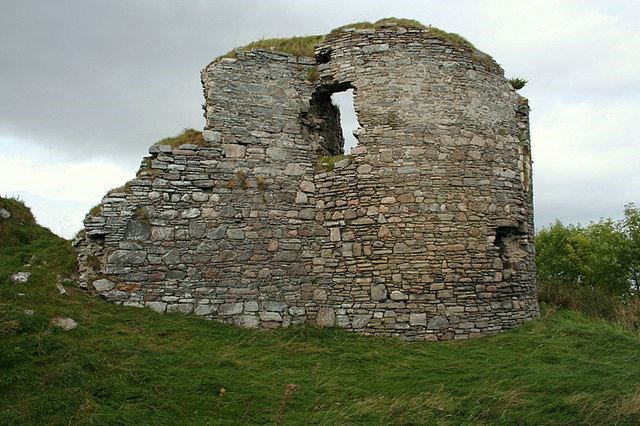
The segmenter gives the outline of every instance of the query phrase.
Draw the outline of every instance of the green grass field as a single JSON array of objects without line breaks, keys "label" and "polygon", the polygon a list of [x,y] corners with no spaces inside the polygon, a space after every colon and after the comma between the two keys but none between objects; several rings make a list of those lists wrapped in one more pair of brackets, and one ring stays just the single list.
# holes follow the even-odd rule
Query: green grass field
[{"label": "green grass field", "polygon": [[[623,328],[569,311],[545,310],[543,318],[497,336],[462,342],[404,342],[395,339],[363,337],[338,329],[295,328],[271,331],[252,331],[190,317],[157,314],[149,310],[111,305],[67,285],[68,295],[59,295],[55,285],[58,275],[67,276],[74,268],[74,254],[69,243],[41,229],[29,233],[28,241],[0,242],[0,424],[275,424],[375,424],[640,424],[640,336]],[[79,324],[75,330],[65,331],[49,324],[54,316],[73,317]],[[27,284],[12,284],[9,275],[23,269],[34,273]]]}]

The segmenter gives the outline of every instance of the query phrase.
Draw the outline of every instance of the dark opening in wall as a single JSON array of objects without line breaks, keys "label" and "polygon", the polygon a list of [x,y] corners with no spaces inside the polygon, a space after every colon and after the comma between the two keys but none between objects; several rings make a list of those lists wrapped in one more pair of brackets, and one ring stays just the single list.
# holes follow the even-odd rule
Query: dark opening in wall
[{"label": "dark opening in wall", "polygon": [[[301,114],[302,125],[310,132],[309,136],[317,138],[317,150],[319,156],[333,156],[348,153],[353,146],[357,145],[357,140],[353,133],[359,126],[353,103],[354,88],[349,82],[336,84],[320,86],[315,93],[310,103],[310,111]],[[344,115],[346,120],[341,119]]]},{"label": "dark opening in wall", "polygon": [[89,234],[87,235],[90,240],[103,244],[105,243],[106,237],[104,234],[100,234],[92,233],[94,234]]},{"label": "dark opening in wall", "polygon": [[526,256],[526,252],[522,249],[521,240],[523,233],[519,227],[513,226],[501,226],[496,228],[496,234],[494,243],[499,249],[499,255],[505,269],[513,268]]},{"label": "dark opening in wall", "polygon": [[316,61],[320,64],[327,63],[330,61],[331,57],[332,50],[329,48],[324,48],[320,50],[316,56]]}]

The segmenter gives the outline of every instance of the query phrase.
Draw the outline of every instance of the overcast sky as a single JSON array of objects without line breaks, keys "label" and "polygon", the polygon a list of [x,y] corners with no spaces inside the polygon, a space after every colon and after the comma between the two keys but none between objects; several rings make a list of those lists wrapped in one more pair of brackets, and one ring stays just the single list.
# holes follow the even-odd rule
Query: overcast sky
[{"label": "overcast sky", "polygon": [[18,196],[31,205],[39,222],[68,238],[80,229],[84,214],[101,199],[106,191],[132,178],[149,146],[158,139],[175,134],[185,127],[203,128],[200,70],[219,54],[259,38],[325,33],[346,23],[393,16],[410,18],[462,35],[500,62],[507,76],[522,76],[530,81],[520,93],[530,99],[536,226],[546,226],[557,217],[564,222],[587,222],[604,217],[620,218],[624,203],[640,201],[640,1],[531,1],[521,2],[493,0],[446,1],[330,1],[239,1],[112,1],[57,1],[0,0],[0,195]]}]

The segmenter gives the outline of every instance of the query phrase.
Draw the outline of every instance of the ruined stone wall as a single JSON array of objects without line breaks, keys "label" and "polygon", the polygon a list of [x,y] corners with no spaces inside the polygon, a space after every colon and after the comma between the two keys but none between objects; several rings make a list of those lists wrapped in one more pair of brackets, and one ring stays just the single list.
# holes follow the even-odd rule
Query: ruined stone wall
[{"label": "ruined stone wall", "polygon": [[347,166],[315,177],[323,224],[332,233],[314,260],[314,268],[329,305],[338,307],[338,323],[347,327],[358,324],[363,332],[376,333],[381,330],[411,338],[466,338],[501,330],[538,314],[534,281],[532,204],[528,131],[528,105],[513,91],[495,62],[479,53],[452,47],[447,41],[424,36],[424,31],[390,28],[385,30],[345,31],[319,48],[331,59],[319,68],[324,84],[349,85],[356,89],[355,106],[363,130],[359,132],[359,148]]},{"label": "ruined stone wall", "polygon": [[[527,103],[506,83],[501,69],[488,56],[428,30],[392,26],[374,30],[346,30],[330,35],[317,50],[317,60],[261,51],[247,52],[212,63],[201,72],[205,97],[205,145],[154,146],[128,189],[105,196],[99,214],[86,216],[86,237],[78,242],[82,276],[103,296],[118,303],[193,314],[250,327],[275,327],[304,322],[343,327],[369,334],[395,335],[408,339],[463,339],[496,332],[538,315],[534,280],[532,206]],[[355,106],[360,121],[359,146],[347,157],[325,166],[323,156],[338,154],[342,146],[337,109],[330,102],[330,93],[355,88]]]}]

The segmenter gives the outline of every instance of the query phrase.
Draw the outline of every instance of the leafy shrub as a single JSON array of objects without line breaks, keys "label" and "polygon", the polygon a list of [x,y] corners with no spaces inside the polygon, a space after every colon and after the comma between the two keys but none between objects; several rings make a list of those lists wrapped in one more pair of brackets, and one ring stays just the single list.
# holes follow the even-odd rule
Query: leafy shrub
[{"label": "leafy shrub", "polygon": [[619,321],[634,327],[638,326],[640,311],[640,210],[632,204],[625,206],[625,218],[617,222],[610,219],[593,222],[586,226],[576,225],[564,225],[559,221],[537,233],[535,240],[538,286],[540,300],[558,306],[574,309],[595,317]]},{"label": "leafy shrub", "polygon": [[538,297],[541,302],[558,307],[571,309],[593,317],[608,320],[613,320],[617,318],[617,307],[619,303],[615,298],[599,289],[593,289],[571,283],[543,281],[538,283]]},{"label": "leafy shrub", "polygon": [[632,203],[625,207],[625,218],[619,222],[610,219],[593,222],[587,226],[565,225],[558,221],[549,227],[539,231],[535,238],[538,278],[545,282],[558,282],[577,285],[589,288],[598,288],[612,295],[640,297],[638,290],[638,275],[640,271],[640,260],[637,255],[640,251],[640,212]]},{"label": "leafy shrub", "polygon": [[508,81],[515,90],[518,90],[524,87],[528,81],[526,79],[522,79],[522,78],[517,77],[515,78],[508,79]]}]

